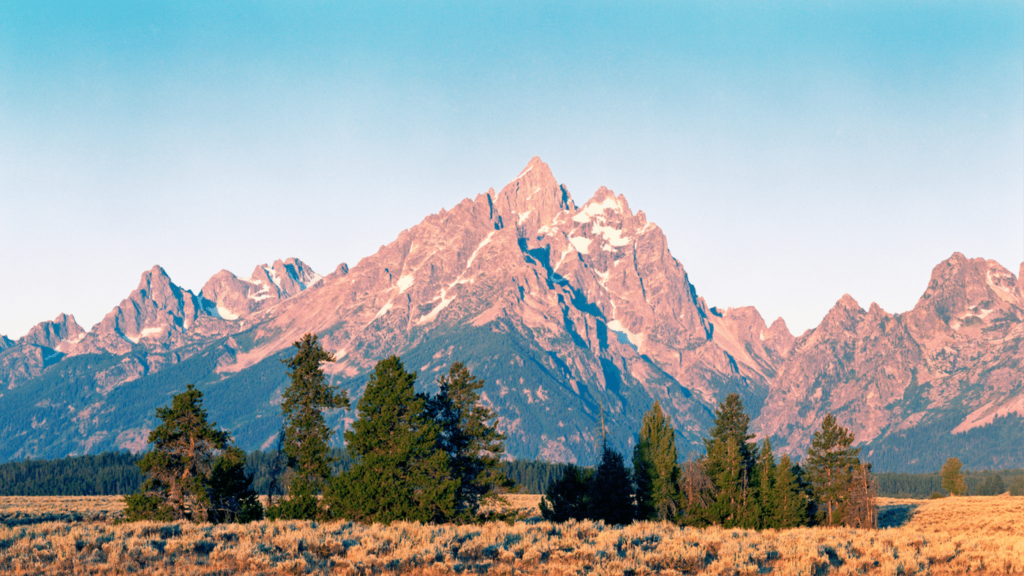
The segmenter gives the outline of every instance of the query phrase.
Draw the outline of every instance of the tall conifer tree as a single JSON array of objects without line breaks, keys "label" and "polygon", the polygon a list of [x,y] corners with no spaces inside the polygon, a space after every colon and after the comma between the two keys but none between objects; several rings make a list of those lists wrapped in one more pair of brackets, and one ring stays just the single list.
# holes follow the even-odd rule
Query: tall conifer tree
[{"label": "tall conifer tree", "polygon": [[808,521],[808,501],[805,493],[801,486],[798,469],[791,461],[788,455],[783,455],[775,469],[773,485],[773,506],[771,520],[772,527],[780,529],[806,525]]},{"label": "tall conifer tree", "polygon": [[484,381],[473,376],[463,363],[456,362],[451,365],[448,373],[438,378],[439,391],[436,395],[428,399],[425,406],[427,415],[439,424],[438,444],[440,449],[448,455],[452,477],[458,481],[456,497],[456,514],[461,520],[468,521],[475,518],[482,504],[499,500],[501,495],[515,485],[500,471],[501,457],[504,453],[504,436],[494,428],[493,422],[496,417],[494,411],[480,404],[479,390],[484,386]]},{"label": "tall conifer tree", "polygon": [[643,418],[637,444],[633,454],[633,469],[636,491],[637,518],[644,520],[668,520],[674,518],[678,511],[680,470],[675,443],[675,432],[657,400]]},{"label": "tall conifer tree", "polygon": [[130,520],[190,520],[200,522],[248,521],[262,517],[262,510],[250,487],[250,478],[244,474],[244,460],[239,449],[232,447],[228,433],[217,429],[216,424],[207,420],[207,412],[202,406],[202,393],[190,383],[185,391],[173,396],[171,406],[156,408],[156,416],[162,421],[148,436],[153,448],[138,461],[139,468],[148,477],[138,493],[126,497],[126,517]]},{"label": "tall conifer tree", "polygon": [[745,414],[740,397],[736,394],[729,394],[724,402],[720,403],[715,413],[716,419],[709,438],[705,439],[706,455],[706,470],[716,489],[715,499],[706,510],[709,522],[729,527],[756,528],[760,514],[753,485],[757,450],[756,445],[750,441],[754,436],[748,432],[749,416]]},{"label": "tall conifer tree", "polygon": [[321,363],[334,361],[334,357],[322,348],[316,334],[307,334],[293,344],[296,349],[294,356],[281,361],[288,366],[291,382],[283,394],[282,411],[285,426],[283,448],[294,474],[289,488],[289,497],[267,512],[270,517],[289,519],[313,519],[322,515],[319,497],[331,472],[330,445],[331,430],[327,426],[322,412],[327,409],[348,408],[350,404],[345,391],[338,392],[327,380],[321,368]]},{"label": "tall conifer tree", "polygon": [[446,522],[457,515],[456,505],[459,482],[451,473],[449,455],[439,448],[441,431],[438,423],[426,414],[426,397],[415,392],[416,373],[407,372],[401,360],[395,355],[377,363],[357,407],[360,417],[345,434],[348,452],[354,459],[354,467],[333,480],[325,498],[332,517],[367,522],[389,522],[401,520],[428,522]]},{"label": "tall conifer tree", "polygon": [[601,458],[589,487],[589,508],[587,517],[596,520],[602,520],[609,524],[625,525],[633,521],[635,514],[633,499],[632,481],[629,471],[625,465],[623,456],[604,442],[602,447]]},{"label": "tall conifer tree", "polygon": [[852,448],[854,437],[852,432],[838,424],[833,414],[829,413],[824,419],[819,430],[814,433],[807,455],[807,472],[814,491],[815,500],[824,508],[824,522],[828,525],[838,525],[844,522],[842,505],[848,497],[853,477],[854,466],[859,463],[859,448]]},{"label": "tall conifer tree", "polygon": [[757,466],[758,483],[757,483],[760,512],[760,528],[776,528],[774,522],[776,503],[778,496],[775,489],[775,472],[776,466],[771,446],[770,439],[766,437],[763,443]]}]

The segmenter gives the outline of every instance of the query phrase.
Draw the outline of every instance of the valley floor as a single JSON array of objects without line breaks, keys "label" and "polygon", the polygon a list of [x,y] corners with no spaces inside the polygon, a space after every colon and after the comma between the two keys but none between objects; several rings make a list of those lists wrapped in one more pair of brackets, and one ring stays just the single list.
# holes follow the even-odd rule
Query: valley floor
[{"label": "valley floor", "polygon": [[[760,531],[680,528],[670,524],[640,523],[625,527],[611,527],[589,521],[554,524],[534,519],[509,525],[503,523],[463,526],[399,523],[389,526],[348,523],[266,522],[241,525],[134,523],[113,525],[122,507],[119,497],[0,497],[0,573],[9,574],[350,574],[442,574],[465,573],[512,574],[753,574],[802,575],[841,574],[993,574],[1024,573],[1024,497],[1001,496],[913,500],[881,499],[883,529],[876,531],[816,528]],[[535,510],[536,497],[520,496],[514,507]]]}]

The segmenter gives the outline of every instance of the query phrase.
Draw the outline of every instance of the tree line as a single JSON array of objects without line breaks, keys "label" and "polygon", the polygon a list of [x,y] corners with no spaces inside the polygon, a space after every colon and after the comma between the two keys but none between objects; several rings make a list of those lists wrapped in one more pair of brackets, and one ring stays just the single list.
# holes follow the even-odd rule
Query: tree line
[{"label": "tree line", "polygon": [[814,436],[803,467],[785,455],[776,462],[769,438],[758,445],[749,432],[749,418],[738,395],[732,393],[716,408],[714,425],[705,441],[705,456],[680,464],[675,446],[675,433],[657,401],[644,416],[632,457],[632,471],[626,468],[623,456],[604,442],[596,468],[569,467],[561,478],[551,486],[540,503],[544,518],[553,521],[588,518],[621,525],[637,520],[669,521],[690,526],[716,525],[748,529],[785,528],[814,524],[872,528],[877,526],[876,486],[868,464],[860,462],[858,448],[853,448],[854,434],[839,425],[830,413]]},{"label": "tree line", "polygon": [[[124,451],[43,460],[28,459],[0,464],[0,496],[106,496],[130,494],[138,490],[146,478],[136,464],[143,456]],[[537,460],[502,461],[499,470],[513,482],[522,493],[543,494],[550,484],[562,475],[566,465]],[[280,474],[281,454],[274,448],[264,451],[258,450],[245,453],[245,473],[252,478],[251,488],[259,495],[280,494],[275,478]],[[332,447],[329,456],[332,474],[338,474],[350,468],[352,460],[343,448]]]},{"label": "tree line", "polygon": [[876,474],[880,495],[889,497],[910,498],[918,498],[941,497],[950,495],[994,496],[1008,492],[1013,496],[1024,496],[1024,469],[969,471],[962,468],[962,464],[958,458],[949,458],[940,471],[929,474],[883,473]]}]

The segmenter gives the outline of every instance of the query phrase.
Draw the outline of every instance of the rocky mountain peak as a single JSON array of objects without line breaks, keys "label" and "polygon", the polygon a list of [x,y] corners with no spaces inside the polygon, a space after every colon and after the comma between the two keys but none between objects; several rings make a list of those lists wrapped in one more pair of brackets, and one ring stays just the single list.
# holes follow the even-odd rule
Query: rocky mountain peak
[{"label": "rocky mountain peak", "polygon": [[[217,316],[226,320],[234,320],[270,307],[307,289],[322,281],[322,277],[300,259],[292,257],[285,260],[276,259],[272,265],[263,264],[257,265],[248,278],[240,278],[226,270],[220,271],[207,281],[200,293],[202,298],[212,304],[211,311],[215,308]],[[343,263],[334,273],[346,274],[348,269]]]},{"label": "rocky mountain peak", "polygon": [[576,208],[567,189],[557,183],[549,167],[538,157],[534,157],[519,175],[508,184],[493,198],[494,218],[498,227],[513,226],[520,230],[522,236],[527,237],[533,234],[539,227],[551,224],[559,214],[565,211],[572,211]]},{"label": "rocky mountain peak", "polygon": [[9,339],[7,336],[0,334],[0,351],[7,349],[14,346],[15,342]]},{"label": "rocky mountain peak", "polygon": [[862,309],[854,298],[848,294],[844,294],[829,311],[817,327],[801,336],[797,341],[797,345],[802,351],[815,346],[824,340],[856,333],[857,328],[866,312]]},{"label": "rocky mountain peak", "polygon": [[1017,278],[1017,287],[1019,292],[1024,296],[1024,262],[1022,262],[1020,266],[1019,272]]},{"label": "rocky mountain peak", "polygon": [[32,328],[19,342],[23,344],[32,344],[46,347],[57,350],[61,350],[65,343],[74,344],[82,340],[86,333],[82,327],[78,325],[73,316],[62,313],[52,321],[41,322]]},{"label": "rocky mountain peak", "polygon": [[138,287],[124,300],[98,323],[75,349],[75,353],[93,352],[103,350],[119,354],[129,352],[133,344],[140,343],[170,347],[180,343],[180,335],[189,330],[200,316],[206,315],[198,297],[174,284],[162,266],[157,265],[142,274]]},{"label": "rocky mountain peak", "polygon": [[789,329],[783,318],[779,317],[769,326],[764,339],[766,345],[777,351],[780,356],[786,357],[792,349],[796,339]]},{"label": "rocky mountain peak", "polygon": [[349,272],[349,266],[343,262],[337,266],[335,270],[326,276],[325,279],[328,279],[338,277],[338,278],[346,276]]},{"label": "rocky mountain peak", "polygon": [[965,319],[971,316],[982,318],[990,315],[993,310],[1024,309],[1024,297],[1019,288],[1019,279],[995,261],[982,258],[969,259],[959,253],[954,253],[950,258],[940,263],[934,268],[927,288],[909,315],[912,323],[920,333],[934,331],[939,323],[945,324],[954,330],[959,329]]}]

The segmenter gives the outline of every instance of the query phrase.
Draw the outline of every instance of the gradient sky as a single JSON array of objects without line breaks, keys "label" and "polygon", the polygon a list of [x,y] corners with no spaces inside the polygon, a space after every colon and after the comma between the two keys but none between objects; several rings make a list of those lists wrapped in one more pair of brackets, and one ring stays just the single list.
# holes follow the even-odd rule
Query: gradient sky
[{"label": "gradient sky", "polygon": [[369,255],[426,216],[513,179],[533,155],[540,155],[581,205],[602,184],[620,193],[666,232],[671,250],[711,306],[756,305],[768,322],[781,315],[796,335],[815,325],[844,293],[892,312],[908,311],[925,289],[932,268],[954,252],[997,260],[1016,274],[1024,257],[1024,5],[1020,2],[577,2],[60,2],[0,2],[0,333],[17,339],[34,324],[67,311],[88,330],[135,288],[143,271],[160,263],[176,283],[195,292],[221,268],[245,276],[258,264],[297,255],[322,274]]}]

